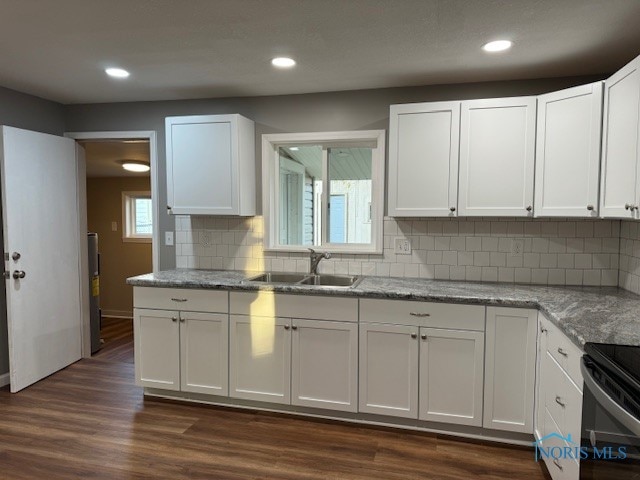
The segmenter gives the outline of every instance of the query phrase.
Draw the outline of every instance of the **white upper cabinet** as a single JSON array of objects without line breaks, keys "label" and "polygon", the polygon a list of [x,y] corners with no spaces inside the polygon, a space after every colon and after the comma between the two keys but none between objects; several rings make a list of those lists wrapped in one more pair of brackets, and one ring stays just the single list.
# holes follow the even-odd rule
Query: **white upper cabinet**
[{"label": "white upper cabinet", "polygon": [[536,161],[535,180],[535,216],[540,217],[597,217],[598,199],[602,113],[602,82],[594,83],[538,96]]},{"label": "white upper cabinet", "polygon": [[640,160],[640,57],[637,58],[605,81],[604,112],[601,182],[601,198],[600,215],[606,218],[640,218],[638,213],[640,176],[639,166]]},{"label": "white upper cabinet", "polygon": [[455,216],[457,207],[459,142],[460,102],[437,102],[400,105],[391,105],[390,112],[389,181],[388,200],[388,212],[390,216],[408,217],[413,216]]},{"label": "white upper cabinet", "polygon": [[515,97],[466,101],[462,102],[460,143],[459,214],[466,216],[500,216],[523,217],[532,215],[533,201],[536,101],[535,97]]},{"label": "white upper cabinet", "polygon": [[254,122],[240,115],[219,115],[172,117],[166,117],[166,142],[168,197],[168,211],[173,214],[196,215],[233,215],[248,216],[255,215],[256,202],[255,193],[255,145]]}]

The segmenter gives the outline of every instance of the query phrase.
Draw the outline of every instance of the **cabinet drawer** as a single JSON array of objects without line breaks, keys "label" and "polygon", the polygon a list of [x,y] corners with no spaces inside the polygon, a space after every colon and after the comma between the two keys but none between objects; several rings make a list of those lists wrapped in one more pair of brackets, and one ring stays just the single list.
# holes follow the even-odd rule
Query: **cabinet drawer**
[{"label": "cabinet drawer", "polygon": [[548,331],[547,344],[547,349],[550,354],[565,371],[574,382],[582,390],[583,381],[580,369],[580,363],[583,353],[570,339],[553,324],[546,320],[545,327]]},{"label": "cabinet drawer", "polygon": [[581,430],[582,402],[582,393],[576,386],[552,356],[549,352],[545,352],[543,362],[545,362],[543,367],[545,386],[544,402],[547,410],[557,425],[560,431],[565,437],[571,435],[573,441],[579,443]]},{"label": "cabinet drawer", "polygon": [[485,306],[436,303],[431,302],[396,300],[362,299],[360,303],[360,316],[362,322],[418,326],[424,327],[484,331],[485,327]]},{"label": "cabinet drawer", "polygon": [[[576,455],[575,449],[581,444],[579,438],[576,443],[569,444],[563,440],[560,436],[553,435],[554,433],[562,435],[559,431],[560,430],[547,410],[545,413],[544,428],[545,438],[541,446],[545,451],[551,454],[547,457],[542,457],[553,480],[579,480],[579,461],[572,458],[563,458],[557,454],[561,451],[567,451],[567,447]],[[560,458],[553,458],[554,452]]]},{"label": "cabinet drawer", "polygon": [[144,287],[134,287],[134,308],[158,309],[220,313],[228,313],[228,292],[224,291],[168,288]]},{"label": "cabinet drawer", "polygon": [[273,294],[273,292],[258,291],[254,292],[230,292],[230,309],[232,314],[268,317],[301,318],[354,322],[358,322],[358,300],[354,298],[328,297],[307,295]]}]

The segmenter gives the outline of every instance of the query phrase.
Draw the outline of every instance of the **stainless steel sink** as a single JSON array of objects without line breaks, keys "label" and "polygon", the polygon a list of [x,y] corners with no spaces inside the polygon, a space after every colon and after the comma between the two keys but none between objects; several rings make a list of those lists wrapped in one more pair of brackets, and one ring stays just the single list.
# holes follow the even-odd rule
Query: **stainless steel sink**
[{"label": "stainless steel sink", "polygon": [[307,285],[319,287],[334,288],[351,288],[356,286],[362,281],[362,277],[346,275],[334,275],[328,274],[312,275],[299,273],[275,272],[266,272],[246,279],[245,281],[252,282],[257,282],[273,284],[290,284]]},{"label": "stainless steel sink", "polygon": [[293,273],[267,272],[261,274],[254,277],[248,278],[247,281],[270,283],[284,283],[291,284],[298,283],[307,278],[309,274]]},{"label": "stainless steel sink", "polygon": [[340,275],[321,274],[311,276],[301,281],[300,284],[330,287],[353,287],[360,283],[362,279],[358,276]]}]

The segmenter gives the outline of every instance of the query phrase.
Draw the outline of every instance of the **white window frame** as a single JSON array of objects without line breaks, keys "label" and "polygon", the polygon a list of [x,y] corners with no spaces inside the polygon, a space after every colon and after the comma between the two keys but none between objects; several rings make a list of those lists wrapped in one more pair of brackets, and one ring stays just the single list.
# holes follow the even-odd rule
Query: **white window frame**
[{"label": "white window frame", "polygon": [[[142,198],[147,198],[151,200],[151,191],[126,191],[122,193],[122,238],[123,242],[145,243],[152,243],[153,234],[141,235],[135,235],[135,199]],[[153,223],[156,223],[152,213],[152,233],[153,231]]]},{"label": "white window frame", "polygon": [[[368,130],[364,131],[321,132],[273,134],[262,135],[262,187],[264,227],[264,250],[280,252],[307,252],[309,247],[302,245],[279,245],[278,224],[279,172],[278,151],[279,147],[307,144],[311,145],[335,143],[341,146],[368,144],[376,144],[372,149],[372,181],[371,244],[332,244],[327,242],[315,247],[320,250],[335,253],[360,254],[383,254],[383,231],[385,160],[385,130]],[[322,231],[326,232],[328,205],[328,188],[324,186],[322,194]],[[324,177],[327,177],[327,160],[323,154],[323,163]]]}]

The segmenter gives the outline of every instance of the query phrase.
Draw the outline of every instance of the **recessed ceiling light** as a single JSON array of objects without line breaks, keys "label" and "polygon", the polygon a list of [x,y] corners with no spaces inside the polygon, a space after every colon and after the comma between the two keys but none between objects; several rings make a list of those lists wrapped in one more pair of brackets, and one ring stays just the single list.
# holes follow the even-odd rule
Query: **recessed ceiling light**
[{"label": "recessed ceiling light", "polygon": [[150,165],[145,162],[141,161],[131,160],[125,160],[121,162],[123,169],[128,171],[141,173],[142,172],[146,172],[150,171]]},{"label": "recessed ceiling light", "polygon": [[129,72],[123,69],[119,68],[108,68],[104,71],[110,76],[116,78],[126,78],[130,76]]},{"label": "recessed ceiling light", "polygon": [[287,57],[276,57],[271,60],[272,65],[279,68],[290,68],[296,65],[296,61],[291,58]]},{"label": "recessed ceiling light", "polygon": [[495,40],[497,41],[492,41],[485,44],[482,48],[487,52],[499,52],[507,50],[511,47],[513,43],[509,40]]}]

